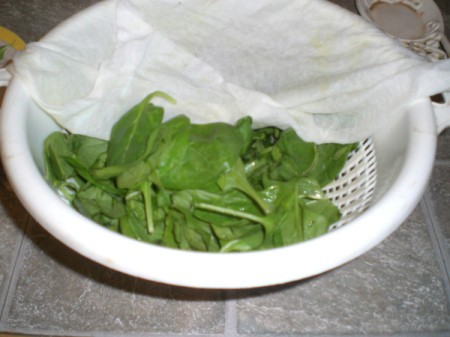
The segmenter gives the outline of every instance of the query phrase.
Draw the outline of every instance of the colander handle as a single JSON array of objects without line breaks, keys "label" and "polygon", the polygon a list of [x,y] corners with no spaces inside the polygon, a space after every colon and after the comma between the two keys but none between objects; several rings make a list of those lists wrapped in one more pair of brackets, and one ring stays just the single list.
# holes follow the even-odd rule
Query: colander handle
[{"label": "colander handle", "polygon": [[445,99],[445,103],[439,103],[433,102],[433,106],[434,114],[436,119],[437,129],[438,133],[440,133],[445,129],[450,126],[450,92],[446,92],[442,94]]}]

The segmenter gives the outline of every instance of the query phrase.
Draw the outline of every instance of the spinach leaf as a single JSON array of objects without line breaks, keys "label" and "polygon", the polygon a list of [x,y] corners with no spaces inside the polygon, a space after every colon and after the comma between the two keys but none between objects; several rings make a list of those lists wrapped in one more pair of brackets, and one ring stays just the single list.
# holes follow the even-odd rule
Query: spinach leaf
[{"label": "spinach leaf", "polygon": [[91,218],[99,214],[103,214],[109,218],[118,219],[122,217],[125,213],[125,208],[124,199],[113,195],[96,186],[86,184],[77,193],[73,201],[73,206],[83,214]]},{"label": "spinach leaf", "polygon": [[70,141],[69,135],[61,132],[54,132],[46,138],[44,145],[44,151],[46,179],[47,179],[54,184],[58,184],[60,181],[64,181],[73,176],[75,172],[74,168],[65,160],[73,155],[72,145]]},{"label": "spinach leaf", "polygon": [[259,190],[265,188],[260,184],[269,171],[272,166],[276,165],[280,158],[280,154],[278,149],[275,145],[279,139],[282,132],[280,129],[273,127],[269,127],[261,129],[253,130],[251,142],[246,152],[241,156],[245,167],[244,169],[248,180],[252,186]]},{"label": "spinach leaf", "polygon": [[272,167],[270,174],[272,179],[278,179],[286,181],[301,177],[308,177],[315,178],[322,187],[331,182],[340,172],[344,166],[348,158],[350,152],[356,148],[356,144],[318,144],[303,141],[292,129],[287,129],[281,135],[279,140],[276,144],[276,148],[279,150],[280,156],[277,164]]},{"label": "spinach leaf", "polygon": [[81,178],[86,182],[103,190],[113,195],[117,195],[118,196],[126,194],[126,191],[117,188],[113,182],[105,180],[98,180],[92,175],[90,170],[85,167],[76,157],[66,157],[65,159],[67,163],[71,165],[72,168],[76,171],[77,175]]},{"label": "spinach leaf", "polygon": [[186,191],[182,191],[174,194],[172,207],[178,211],[179,213],[183,215],[185,223],[181,228],[178,228],[179,224],[178,222],[175,226],[177,227],[178,241],[181,238],[190,249],[198,251],[218,251],[220,246],[210,224],[193,215],[192,202],[192,194]]},{"label": "spinach leaf", "polygon": [[277,149],[279,150],[280,156],[276,166],[272,170],[270,173],[271,178],[287,181],[299,177],[306,176],[312,172],[318,161],[318,153],[316,144],[303,141],[292,129],[287,129],[281,134],[280,138],[276,144]]},{"label": "spinach leaf", "polygon": [[219,178],[217,182],[221,189],[225,191],[228,191],[232,189],[236,189],[246,194],[260,207],[263,212],[267,214],[272,211],[271,205],[264,200],[255,189],[248,181],[245,173],[245,169],[241,159],[236,161],[233,167],[228,170],[223,174]]},{"label": "spinach leaf", "polygon": [[343,168],[348,159],[350,152],[356,149],[357,144],[347,144],[343,145],[339,144],[322,144],[318,146],[318,159],[314,168],[311,169],[310,177],[315,178],[319,183],[322,187],[325,186],[334,180],[338,174],[342,171]]},{"label": "spinach leaf", "polygon": [[236,125],[236,129],[240,132],[242,140],[241,149],[241,155],[245,154],[248,150],[252,143],[253,135],[252,118],[248,116],[246,116],[237,121]]},{"label": "spinach leaf", "polygon": [[266,242],[272,246],[279,247],[303,241],[304,236],[303,231],[303,218],[302,220],[303,211],[301,206],[298,201],[298,184],[289,182],[289,183],[281,182],[274,186],[272,186],[268,189],[272,195],[276,190],[276,198],[270,198],[274,200],[276,211],[269,216],[273,224],[272,242]]},{"label": "spinach leaf", "polygon": [[163,108],[156,106],[149,102],[154,96],[161,96],[168,100],[173,102],[173,99],[167,95],[160,92],[154,92],[146,97],[139,103],[122,116],[115,124],[112,129],[108,149],[108,157],[107,162],[108,166],[113,166],[117,165],[130,164],[142,159],[152,150],[156,139],[158,128],[163,120]]},{"label": "spinach leaf", "polygon": [[[94,184],[98,184],[95,179],[91,179],[87,167],[98,165],[99,159],[105,153],[107,146],[107,142],[87,136],[73,135],[60,132],[54,132],[47,137],[44,144],[44,156],[46,171],[46,179],[56,186],[61,193],[68,201],[72,200],[74,193],[82,187],[86,180]],[[105,189],[115,189],[110,186],[105,186]]]},{"label": "spinach leaf", "polygon": [[149,178],[151,175],[151,168],[148,163],[144,161],[140,161],[130,167],[126,170],[119,174],[116,179],[116,183],[118,188],[129,189],[134,189],[139,188],[139,186],[149,180]]},{"label": "spinach leaf", "polygon": [[108,142],[107,141],[91,137],[80,135],[70,135],[72,149],[74,156],[80,164],[87,168],[91,168],[100,165],[101,157],[106,154],[108,146]]},{"label": "spinach leaf", "polygon": [[158,226],[150,233],[146,225],[147,222],[145,204],[141,195],[132,192],[126,199],[126,214],[120,218],[120,233],[121,233],[131,238],[150,243],[161,244],[163,236],[163,226]]},{"label": "spinach leaf", "polygon": [[[264,232],[260,227],[256,226],[242,226],[244,227],[232,228],[226,228],[234,233],[231,235],[236,238],[229,240],[223,240],[222,245],[221,252],[240,252],[256,250],[260,249],[265,237]],[[215,233],[222,231],[223,233],[223,229],[220,230],[216,227]]]},{"label": "spinach leaf", "polygon": [[324,199],[320,200],[305,200],[303,205],[304,213],[303,219],[304,223],[304,240],[308,240],[319,236],[324,234],[328,232],[331,225],[336,222],[340,219],[341,215],[337,207],[331,203],[328,199]]},{"label": "spinach leaf", "polygon": [[177,125],[177,133],[163,131],[161,140],[162,146],[150,160],[155,160],[156,173],[164,187],[175,190],[204,188],[212,184],[219,178],[221,174],[234,165],[239,158],[239,154],[242,146],[242,138],[241,134],[234,126],[223,123],[199,124],[200,125],[186,123],[182,125]]},{"label": "spinach leaf", "polygon": [[273,127],[253,129],[251,117],[242,118],[234,125],[223,123],[194,124],[185,116],[181,115],[163,122],[163,109],[149,102],[157,95],[173,102],[171,98],[161,92],[154,92],[128,111],[113,127],[109,142],[84,136],[53,132],[46,140],[44,146],[46,177],[66,200],[83,214],[105,227],[137,240],[179,249],[219,252],[234,252],[275,248],[300,242],[325,234],[333,223],[339,220],[341,215],[338,209],[325,195],[322,188],[338,175],[355,144],[316,144],[304,141],[291,129],[283,130]]}]

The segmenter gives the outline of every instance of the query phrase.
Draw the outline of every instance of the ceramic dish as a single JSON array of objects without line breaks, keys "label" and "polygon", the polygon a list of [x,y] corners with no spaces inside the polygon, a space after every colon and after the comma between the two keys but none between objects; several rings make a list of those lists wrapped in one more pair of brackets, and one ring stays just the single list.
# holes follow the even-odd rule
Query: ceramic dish
[{"label": "ceramic dish", "polygon": [[442,15],[437,5],[431,0],[357,0],[356,5],[360,15],[388,34],[398,39],[404,46],[429,58],[432,60],[445,59],[450,51],[450,45],[445,35]]}]

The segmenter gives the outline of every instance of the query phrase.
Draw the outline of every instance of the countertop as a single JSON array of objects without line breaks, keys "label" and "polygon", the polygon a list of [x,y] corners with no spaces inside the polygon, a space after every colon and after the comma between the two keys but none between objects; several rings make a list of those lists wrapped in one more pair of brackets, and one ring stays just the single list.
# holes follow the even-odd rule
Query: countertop
[{"label": "countertop", "polygon": [[[378,246],[348,264],[319,276],[285,285],[258,289],[229,291],[199,290],[170,286],[137,279],[105,268],[80,256],[60,243],[42,229],[24,210],[9,186],[0,168],[0,336],[20,334],[46,336],[127,336],[134,335],[166,337],[181,336],[271,336],[450,336],[450,131],[446,130],[440,136],[433,175],[425,195],[413,213],[397,231]],[[57,24],[97,0],[0,0],[0,24],[16,32],[27,42],[37,40]],[[448,36],[450,25],[450,2],[446,0],[435,1],[443,12]],[[349,0],[332,0],[352,11],[356,11],[354,2]]]}]

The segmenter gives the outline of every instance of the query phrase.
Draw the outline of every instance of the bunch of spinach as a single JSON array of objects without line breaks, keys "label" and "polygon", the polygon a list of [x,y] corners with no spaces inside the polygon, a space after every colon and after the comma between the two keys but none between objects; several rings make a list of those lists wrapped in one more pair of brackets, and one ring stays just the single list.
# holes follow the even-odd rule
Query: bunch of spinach
[{"label": "bunch of spinach", "polygon": [[64,198],[79,211],[96,222],[112,230],[141,241],[188,250],[222,252],[257,250],[283,246],[310,239],[326,233],[330,225],[340,219],[340,211],[327,199],[322,190],[339,173],[355,145],[324,144],[320,145],[303,141],[292,129],[283,130],[273,127],[253,129],[251,117],[242,118],[234,125],[224,123],[192,124],[186,116],[181,115],[163,123],[163,109],[150,102],[157,95],[173,102],[170,97],[159,91],[148,96],[125,114],[112,128],[109,142],[86,136],[57,132],[48,136],[44,145],[46,169],[46,177]]}]

